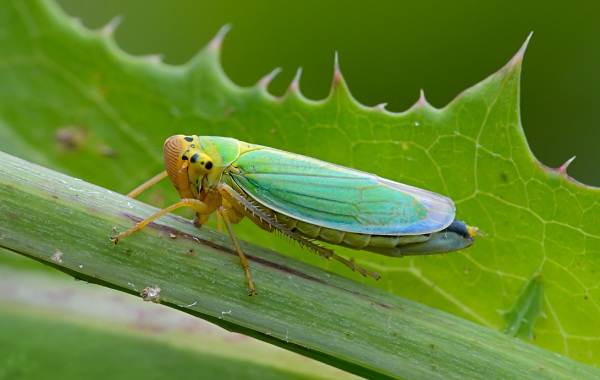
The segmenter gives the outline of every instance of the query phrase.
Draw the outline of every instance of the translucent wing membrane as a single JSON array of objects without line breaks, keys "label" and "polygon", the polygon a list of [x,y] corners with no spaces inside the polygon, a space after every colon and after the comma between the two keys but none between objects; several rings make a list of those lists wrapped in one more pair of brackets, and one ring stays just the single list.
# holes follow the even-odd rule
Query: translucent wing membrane
[{"label": "translucent wing membrane", "polygon": [[447,198],[431,192],[395,182],[362,172],[303,156],[268,148],[243,153],[234,164],[239,169],[239,173],[232,173],[233,180],[256,201],[273,210],[302,221],[324,227],[348,232],[381,235],[411,235],[431,233],[446,228],[454,219],[455,210],[453,202]]}]

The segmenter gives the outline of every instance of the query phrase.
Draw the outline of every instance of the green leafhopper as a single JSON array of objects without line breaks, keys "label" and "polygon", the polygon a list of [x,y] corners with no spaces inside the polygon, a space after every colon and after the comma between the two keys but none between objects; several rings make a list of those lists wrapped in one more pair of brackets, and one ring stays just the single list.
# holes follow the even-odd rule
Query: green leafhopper
[{"label": "green leafhopper", "polygon": [[215,212],[223,221],[241,261],[251,295],[256,292],[247,260],[238,243],[231,226],[246,217],[265,230],[283,234],[323,257],[332,258],[365,276],[380,277],[318,243],[324,242],[391,256],[418,255],[453,251],[471,246],[478,229],[455,219],[455,206],[451,199],[435,193],[382,178],[375,175],[304,156],[224,137],[174,135],[164,142],[165,170],[128,194],[133,197],[168,176],[179,193],[180,201],[160,211],[113,238],[113,243],[141,229],[154,220],[178,208],[189,207],[196,211],[196,223],[199,227]]}]

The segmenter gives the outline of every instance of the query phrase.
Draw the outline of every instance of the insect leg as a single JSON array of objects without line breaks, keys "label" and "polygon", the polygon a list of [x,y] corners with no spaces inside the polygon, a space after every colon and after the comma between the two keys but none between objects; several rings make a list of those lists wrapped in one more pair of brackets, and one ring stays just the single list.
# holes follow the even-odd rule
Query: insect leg
[{"label": "insect leg", "polygon": [[196,199],[183,199],[178,202],[167,207],[159,211],[147,218],[139,222],[135,225],[127,230],[111,238],[111,240],[115,245],[120,240],[144,228],[150,223],[159,218],[181,207],[188,207],[194,209],[197,213],[206,214],[212,212],[207,204]]},{"label": "insect leg", "polygon": [[131,198],[135,198],[143,192],[154,185],[159,182],[163,179],[167,177],[167,174],[168,176],[166,169],[158,174],[146,181],[127,194],[127,196]]},{"label": "insect leg", "polygon": [[235,249],[240,259],[240,262],[245,274],[248,285],[249,291],[249,295],[251,296],[256,294],[256,290],[249,267],[249,263],[247,258],[241,249],[238,241],[234,233],[230,222],[226,212],[222,206],[219,209],[218,213],[222,218]]},{"label": "insect leg", "polygon": [[357,272],[366,277],[371,277],[377,280],[380,278],[380,274],[368,270],[360,266],[355,264],[355,262],[337,254],[331,249],[324,247],[292,230],[288,227],[280,223],[269,213],[257,206],[252,200],[248,199],[227,185],[222,183],[218,186],[218,190],[226,201],[227,200],[233,205],[237,205],[239,209],[257,224],[270,231],[278,231],[283,235],[297,242],[302,246],[328,259],[333,259],[343,264],[353,271]]},{"label": "insect leg", "polygon": [[217,213],[216,216],[216,227],[217,231],[222,232],[223,230],[223,219],[220,213]]}]

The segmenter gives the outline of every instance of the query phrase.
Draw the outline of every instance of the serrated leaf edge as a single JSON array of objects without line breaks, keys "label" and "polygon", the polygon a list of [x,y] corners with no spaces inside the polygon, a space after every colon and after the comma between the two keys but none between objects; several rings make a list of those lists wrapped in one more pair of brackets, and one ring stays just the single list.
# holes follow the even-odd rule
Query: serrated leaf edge
[{"label": "serrated leaf edge", "polygon": [[[307,98],[302,94],[300,83],[303,68],[299,68],[284,94],[280,96],[274,95],[268,91],[269,84],[280,71],[277,67],[257,81],[254,85],[247,87],[242,87],[233,82],[225,72],[221,63],[221,52],[225,38],[232,28],[230,24],[226,24],[220,28],[216,35],[187,62],[181,65],[174,65],[163,62],[159,54],[152,55],[136,56],[130,54],[119,47],[114,38],[115,32],[119,25],[123,22],[123,18],[119,16],[114,17],[104,26],[97,30],[91,30],[84,26],[78,18],[68,16],[55,2],[41,2],[52,15],[55,20],[61,17],[71,20],[70,27],[75,31],[101,40],[117,57],[133,63],[140,63],[158,68],[163,70],[181,72],[188,75],[202,65],[208,63],[225,86],[236,92],[257,92],[271,101],[280,102],[295,98],[309,105],[321,106],[340,96],[347,98],[353,106],[362,111],[382,113],[393,118],[402,117],[417,110],[426,109],[431,112],[443,112],[457,103],[466,94],[473,92],[499,75],[504,75],[508,72],[516,71],[520,75],[525,54],[534,32],[529,33],[522,45],[504,66],[484,79],[462,91],[445,105],[441,107],[435,107],[427,101],[424,91],[420,91],[419,96],[415,103],[404,111],[391,111],[386,108],[387,103],[382,103],[372,106],[365,105],[359,102],[352,94],[341,70],[339,55],[337,50],[334,55],[334,63],[331,88],[329,94],[323,99],[318,100]],[[522,126],[520,108],[520,93],[517,100],[517,106],[519,117],[518,130],[527,148],[529,156],[543,171],[552,176],[556,176],[575,186],[594,191],[600,191],[600,187],[589,185],[581,182],[568,175],[567,170],[574,158],[569,159],[562,165],[556,168],[547,166],[537,159],[530,148]]]}]

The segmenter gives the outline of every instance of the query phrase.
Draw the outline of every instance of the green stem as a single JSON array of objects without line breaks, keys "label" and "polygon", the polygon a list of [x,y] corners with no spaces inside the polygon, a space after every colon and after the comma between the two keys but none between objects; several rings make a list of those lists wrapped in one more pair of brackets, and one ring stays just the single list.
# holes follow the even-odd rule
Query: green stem
[{"label": "green stem", "polygon": [[160,302],[222,326],[286,348],[369,378],[553,378],[600,377],[598,370],[465,320],[349,280],[247,243],[241,245],[249,258],[258,292],[257,296],[247,297],[243,271],[227,237],[208,229],[196,229],[189,221],[170,215],[114,246],[108,241],[114,226],[122,230],[157,210],[152,207],[107,190],[0,153],[0,246],[53,266],[78,278],[137,295],[147,286],[160,286]]}]

